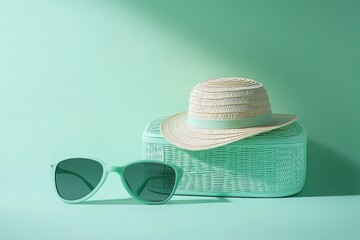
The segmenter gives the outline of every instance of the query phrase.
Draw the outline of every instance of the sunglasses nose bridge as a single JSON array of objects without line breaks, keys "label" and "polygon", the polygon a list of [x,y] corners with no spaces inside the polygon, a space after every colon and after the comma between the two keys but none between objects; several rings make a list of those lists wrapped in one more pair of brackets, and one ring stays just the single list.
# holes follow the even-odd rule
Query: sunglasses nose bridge
[{"label": "sunglasses nose bridge", "polygon": [[107,166],[107,172],[115,172],[119,174],[120,176],[123,171],[123,167],[115,166]]}]

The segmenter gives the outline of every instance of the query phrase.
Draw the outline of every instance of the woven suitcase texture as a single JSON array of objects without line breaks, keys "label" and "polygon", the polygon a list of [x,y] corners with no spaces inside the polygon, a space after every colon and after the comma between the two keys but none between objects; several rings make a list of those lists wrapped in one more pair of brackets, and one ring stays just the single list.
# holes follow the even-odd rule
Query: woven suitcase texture
[{"label": "woven suitcase texture", "polygon": [[193,195],[224,196],[253,197],[279,197],[292,195],[301,191],[305,181],[306,169],[306,133],[303,127],[299,123],[295,122],[285,127],[232,143],[227,145],[212,149],[200,151],[192,151],[180,149],[166,141],[161,134],[159,128],[164,117],[157,119],[149,124],[146,128],[143,134],[143,148],[142,153],[144,159],[162,160],[182,167],[184,171],[184,175],[178,187],[176,194]]}]

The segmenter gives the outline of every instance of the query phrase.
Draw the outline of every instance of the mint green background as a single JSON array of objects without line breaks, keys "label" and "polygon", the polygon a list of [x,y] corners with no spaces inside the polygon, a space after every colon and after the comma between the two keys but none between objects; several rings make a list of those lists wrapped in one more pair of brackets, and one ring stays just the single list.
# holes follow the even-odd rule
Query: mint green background
[{"label": "mint green background", "polygon": [[[0,191],[0,239],[97,239],[101,237],[125,239],[358,239],[360,232],[360,170],[359,123],[360,3],[356,1],[175,1],[65,0],[20,0],[16,1],[0,1]],[[97,158],[109,163],[119,165],[141,158],[141,134],[146,124],[154,118],[186,110],[189,93],[195,84],[208,79],[225,76],[243,76],[258,80],[264,84],[269,94],[273,112],[298,114],[308,133],[308,173],[306,185],[302,193],[294,197],[277,199],[175,197],[167,206],[141,206],[130,199],[116,175],[111,175],[103,187],[87,205],[64,205],[55,195],[50,178],[50,163],[69,157],[86,156]]]}]

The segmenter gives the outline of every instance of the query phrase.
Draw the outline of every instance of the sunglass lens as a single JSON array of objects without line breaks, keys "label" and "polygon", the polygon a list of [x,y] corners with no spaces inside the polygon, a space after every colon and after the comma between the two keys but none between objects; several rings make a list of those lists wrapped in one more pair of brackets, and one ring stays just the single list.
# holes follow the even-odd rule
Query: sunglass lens
[{"label": "sunglass lens", "polygon": [[155,203],[164,201],[169,198],[173,191],[175,186],[176,180],[176,174],[175,170],[171,167],[161,163],[154,163],[150,162],[148,163],[136,163],[129,166],[125,168],[124,173],[124,178],[127,184],[130,189],[137,197],[146,201]]},{"label": "sunglass lens", "polygon": [[102,178],[103,174],[103,166],[98,162],[90,159],[80,158],[73,158],[62,161],[57,165],[55,171],[55,184],[58,192],[61,197],[66,200],[77,200],[82,198],[86,196],[93,191],[100,182]]}]

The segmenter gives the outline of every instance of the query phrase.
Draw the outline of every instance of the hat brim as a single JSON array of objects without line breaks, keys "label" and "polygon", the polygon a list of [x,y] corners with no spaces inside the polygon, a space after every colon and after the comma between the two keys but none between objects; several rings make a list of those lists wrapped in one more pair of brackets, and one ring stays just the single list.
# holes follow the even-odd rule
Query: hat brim
[{"label": "hat brim", "polygon": [[229,129],[218,129],[200,128],[192,126],[186,123],[187,116],[187,112],[182,112],[169,117],[164,120],[161,125],[160,130],[167,141],[180,148],[190,150],[205,150],[221,146],[243,139],[256,135],[274,130],[290,124],[298,119],[298,117],[294,115],[280,114],[273,114],[271,119],[267,124],[259,126],[253,127]]}]

